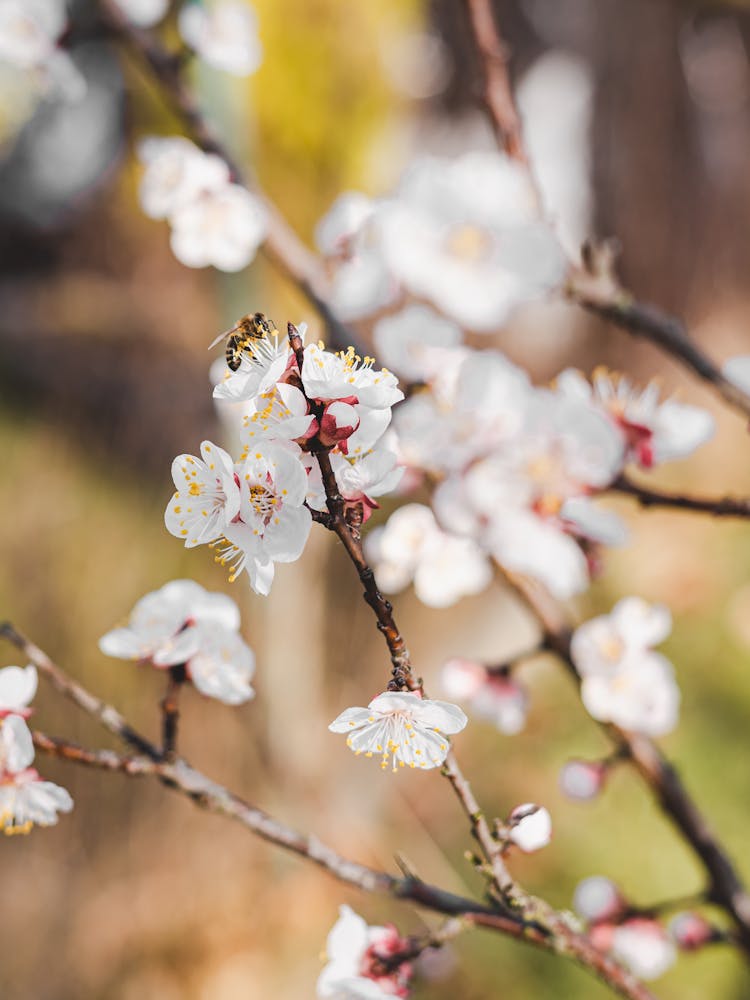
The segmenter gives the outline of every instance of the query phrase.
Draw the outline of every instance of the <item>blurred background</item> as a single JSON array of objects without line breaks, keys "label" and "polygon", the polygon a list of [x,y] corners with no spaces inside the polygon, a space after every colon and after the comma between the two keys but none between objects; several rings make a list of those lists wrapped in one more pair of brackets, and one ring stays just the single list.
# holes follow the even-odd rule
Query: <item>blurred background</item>
[{"label": "blurred background", "polygon": [[[73,56],[90,85],[83,103],[33,102],[8,72],[0,76],[0,498],[0,610],[83,682],[156,737],[164,677],[154,671],[102,657],[96,643],[144,593],[184,576],[232,595],[242,607],[244,636],[257,653],[256,701],[234,710],[185,691],[180,739],[183,754],[206,773],[294,826],[309,828],[350,857],[391,870],[399,850],[424,878],[458,892],[482,892],[463,852],[471,845],[457,803],[438,773],[389,775],[348,753],[325,726],[345,705],[367,703],[389,671],[385,650],[340,549],[318,528],[299,563],[280,567],[269,599],[254,597],[244,579],[231,587],[203,549],[187,551],[163,529],[172,457],[222,433],[209,393],[207,344],[243,312],[262,309],[281,322],[307,320],[317,336],[321,325],[297,293],[261,259],[240,274],[187,270],[170,255],[167,226],[144,217],[138,206],[134,142],[145,133],[179,131],[141,69],[98,35],[90,3],[73,4]],[[504,0],[495,4],[510,46],[531,148],[551,208],[570,247],[588,234],[619,237],[622,281],[637,294],[685,317],[701,344],[717,359],[750,352],[750,4],[686,4],[675,0]],[[6,915],[0,941],[0,995],[7,1000],[291,1000],[313,997],[325,938],[343,901],[374,923],[392,920],[406,933],[437,926],[436,917],[354,892],[149,781],[91,772],[40,757],[42,774],[69,787],[77,807],[55,827],[1,843],[0,868]],[[244,81],[196,65],[190,69],[202,101],[238,159],[252,163],[263,185],[305,240],[341,189],[387,192],[416,151],[452,154],[493,145],[476,99],[477,75],[462,6],[450,0],[254,0],[265,57],[258,74]],[[637,509],[625,500],[612,503],[630,522],[631,545],[607,554],[599,582],[571,610],[587,618],[629,592],[669,604],[676,626],[664,650],[675,664],[683,693],[682,724],[663,744],[747,879],[750,784],[747,744],[750,709],[750,531],[746,525]],[[510,738],[477,720],[456,740],[461,760],[488,812],[503,816],[520,801],[539,801],[553,813],[554,840],[544,852],[512,862],[516,877],[559,907],[567,907],[579,878],[606,873],[643,904],[701,889],[701,871],[632,773],[619,769],[598,801],[576,806],[557,790],[559,769],[570,756],[597,756],[607,749],[559,664],[540,656],[522,667],[533,701],[526,730]],[[560,303],[524,309],[491,342],[543,382],[570,363],[586,371],[603,362],[642,381],[659,374],[666,389],[715,413],[719,428],[714,442],[654,479],[665,486],[700,492],[750,494],[747,427],[653,348]],[[492,935],[473,932],[436,956],[417,983],[416,998],[604,998],[609,991],[570,965]],[[446,611],[426,610],[409,591],[395,600],[399,622],[429,690],[439,696],[439,665],[451,654],[501,660],[534,645],[534,625],[498,584]],[[654,988],[661,998],[738,1000],[750,994],[750,974],[732,950],[718,947],[682,959]],[[93,746],[111,745],[91,720],[41,687],[34,723],[45,731]],[[18,661],[9,646],[0,650],[0,666]]]}]

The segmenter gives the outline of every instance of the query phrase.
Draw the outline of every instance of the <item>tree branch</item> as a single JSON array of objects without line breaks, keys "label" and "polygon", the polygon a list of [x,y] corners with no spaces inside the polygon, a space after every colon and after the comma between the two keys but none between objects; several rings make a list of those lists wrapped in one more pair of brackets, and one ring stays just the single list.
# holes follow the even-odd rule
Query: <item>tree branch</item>
[{"label": "tree branch", "polygon": [[179,695],[181,687],[186,679],[186,672],[183,664],[169,667],[165,694],[160,704],[162,712],[162,755],[165,760],[174,760],[176,756],[177,737],[179,717]]},{"label": "tree branch", "polygon": [[[612,248],[605,247],[597,251],[590,245],[583,248],[584,268],[572,267],[565,292],[568,298],[588,311],[608,320],[633,335],[646,339],[674,358],[708,384],[729,404],[746,416],[750,416],[750,396],[724,376],[721,370],[692,340],[682,322],[652,306],[640,303],[619,285],[612,273]],[[498,28],[491,0],[465,0],[469,22],[484,78],[483,104],[501,147],[527,170],[531,183],[535,183],[524,143],[520,120],[507,69],[508,49]]]},{"label": "tree branch", "polygon": [[718,498],[696,497],[659,491],[637,484],[623,474],[608,487],[611,491],[632,497],[643,507],[663,507],[710,514],[716,517],[741,518],[750,518],[750,499],[726,497]]},{"label": "tree branch", "polygon": [[[667,760],[653,741],[647,737],[623,730],[611,724],[601,725],[622,753],[633,765],[650,788],[661,808],[700,860],[709,878],[708,898],[721,907],[731,916],[737,927],[739,944],[746,955],[750,956],[750,896],[727,853],[690,796],[674,766]],[[509,583],[523,599],[543,627],[545,645],[559,656],[577,683],[581,680],[571,654],[571,628],[551,599],[526,579],[508,575]]]}]

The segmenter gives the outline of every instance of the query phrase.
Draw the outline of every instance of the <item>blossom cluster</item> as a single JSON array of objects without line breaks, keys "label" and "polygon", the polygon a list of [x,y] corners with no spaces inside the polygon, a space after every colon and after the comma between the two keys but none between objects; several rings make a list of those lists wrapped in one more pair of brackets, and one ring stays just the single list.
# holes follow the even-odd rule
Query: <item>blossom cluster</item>
[{"label": "blossom cluster", "polygon": [[651,605],[636,596],[618,601],[610,614],[598,616],[578,627],[572,637],[571,654],[581,678],[581,697],[588,712],[599,721],[615,723],[624,729],[655,736],[664,735],[673,729],[678,719],[680,696],[671,662],[651,648],[665,640],[671,631],[671,614],[663,605]]},{"label": "blossom cluster", "polygon": [[638,977],[645,980],[656,979],[665,973],[676,961],[678,950],[692,952],[720,938],[715,930],[701,914],[691,911],[683,911],[676,914],[665,927],[652,912],[635,907],[626,900],[617,885],[604,876],[592,876],[583,880],[576,888],[573,900],[574,909],[589,926],[589,936],[598,949],[610,954],[625,965]]},{"label": "blossom cluster", "polygon": [[172,472],[176,490],[164,518],[169,531],[190,547],[206,543],[214,547],[218,561],[230,567],[232,580],[244,569],[256,594],[269,594],[276,562],[292,562],[300,556],[310,531],[312,511],[327,512],[327,494],[317,454],[324,450],[345,508],[356,507],[364,521],[378,504],[376,498],[396,487],[402,474],[395,454],[382,443],[391,418],[391,407],[404,397],[393,374],[375,367],[373,358],[359,358],[352,349],[336,354],[315,343],[303,347],[301,366],[287,339],[274,330],[246,340],[238,365],[227,369],[213,393],[216,399],[245,405],[246,413],[240,433],[240,452],[236,460],[216,444],[203,442],[200,456],[180,455],[174,460]]},{"label": "blossom cluster", "polygon": [[178,666],[184,667],[186,676],[200,693],[231,705],[241,704],[255,696],[251,682],[255,665],[254,654],[239,635],[240,617],[237,605],[223,594],[208,592],[192,580],[174,580],[156,591],[146,595],[137,602],[126,625],[107,632],[99,642],[100,650],[107,655],[151,664],[158,669],[166,670]]},{"label": "blossom cluster", "polygon": [[[628,534],[619,516],[593,502],[618,479],[629,461],[648,469],[659,463],[688,455],[713,433],[713,418],[699,408],[667,400],[660,403],[654,385],[641,392],[624,380],[597,371],[592,387],[579,372],[564,371],[552,387],[534,387],[525,372],[496,350],[474,350],[457,343],[442,323],[435,324],[435,341],[428,312],[411,310],[381,327],[383,357],[419,384],[395,414],[393,431],[399,458],[406,468],[403,487],[415,489],[423,483],[436,484],[431,501],[439,531],[464,539],[461,547],[442,538],[440,545],[449,550],[452,573],[430,573],[429,591],[423,582],[437,545],[428,543],[432,529],[427,511],[417,504],[402,508],[370,543],[368,551],[384,591],[395,592],[414,579],[418,595],[435,607],[483,589],[489,580],[486,561],[492,558],[504,571],[532,576],[546,586],[554,596],[563,599],[584,591],[598,565],[601,546],[622,543]],[[399,339],[392,335],[397,322]]]},{"label": "blossom cluster", "polygon": [[86,89],[85,81],[70,56],[59,43],[68,25],[66,0],[0,0],[0,63],[6,63],[18,70],[29,74],[43,92],[60,96],[69,100],[76,100],[82,97]]},{"label": "blossom cluster", "polygon": [[42,780],[33,765],[35,752],[31,733],[25,720],[31,713],[30,704],[36,692],[37,684],[37,670],[31,664],[25,668],[10,666],[0,670],[0,828],[5,834],[26,833],[36,824],[43,826],[55,825],[59,813],[68,813],[73,807],[72,798],[65,789],[51,782]]},{"label": "blossom cluster", "polygon": [[[182,41],[209,65],[237,76],[246,76],[256,71],[261,62],[262,50],[258,37],[256,19],[253,11],[246,3],[235,0],[220,0],[209,7],[194,0],[189,0],[179,7],[177,25]],[[130,22],[139,27],[149,28],[158,25],[165,17],[169,8],[169,0],[115,0],[116,5]]]},{"label": "blossom cluster", "polygon": [[142,210],[151,218],[168,220],[171,227],[171,248],[177,258],[188,267],[200,268],[211,265],[228,272],[241,270],[253,259],[266,234],[266,215],[261,202],[244,187],[232,181],[230,170],[225,161],[217,155],[205,153],[190,141],[180,136],[162,137],[150,136],[140,142],[139,155],[145,167],[139,191]]},{"label": "blossom cluster", "polygon": [[345,319],[357,319],[388,306],[405,293],[432,302],[442,313],[479,332],[496,330],[515,307],[561,284],[566,268],[564,254],[551,229],[539,220],[535,194],[527,174],[521,166],[499,152],[472,152],[455,159],[426,156],[414,160],[391,195],[374,201],[355,191],[341,196],[318,226],[315,238],[330,267],[334,308]]},{"label": "blossom cluster", "polygon": [[328,935],[326,946],[327,964],[321,972],[317,984],[317,997],[332,1000],[376,1000],[383,997],[409,997],[409,981],[413,974],[413,966],[407,960],[390,966],[387,962],[407,950],[410,941],[400,936],[394,925],[370,926],[348,906],[342,904],[338,920]]}]

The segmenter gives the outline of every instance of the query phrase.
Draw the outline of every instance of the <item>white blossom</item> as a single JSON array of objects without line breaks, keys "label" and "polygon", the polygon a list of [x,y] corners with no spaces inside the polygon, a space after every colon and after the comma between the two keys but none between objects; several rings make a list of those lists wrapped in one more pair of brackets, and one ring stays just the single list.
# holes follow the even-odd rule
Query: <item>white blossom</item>
[{"label": "white blossom", "polygon": [[232,182],[215,189],[205,190],[196,198],[176,208],[171,217],[171,245],[173,253],[185,266],[199,268],[212,265],[222,271],[233,272],[241,270],[252,261],[266,234],[266,213],[260,201],[244,187]]},{"label": "white blossom", "polygon": [[547,809],[531,803],[526,803],[515,808],[511,813],[509,819],[510,830],[508,835],[510,840],[526,853],[532,853],[548,845],[551,839],[552,826],[551,817]]},{"label": "white blossom", "polygon": [[26,833],[36,824],[43,826],[55,825],[59,812],[69,812],[73,806],[72,799],[67,791],[54,783],[42,780],[36,770],[31,767],[34,760],[34,749],[31,734],[23,718],[18,715],[9,715],[0,724],[0,828],[5,834]]},{"label": "white blossom", "polygon": [[528,708],[528,693],[513,677],[504,673],[488,671],[481,663],[458,657],[448,660],[443,666],[441,676],[443,688],[450,697],[467,702],[472,712],[494,724],[500,732],[510,736],[519,732],[525,727]]},{"label": "white blossom", "polygon": [[302,380],[307,397],[320,401],[330,401],[355,397],[356,401],[370,408],[379,409],[391,407],[405,397],[399,388],[397,377],[385,369],[374,368],[374,359],[369,357],[360,358],[351,346],[347,351],[335,353],[326,350],[318,344],[310,344],[304,350],[304,361],[302,369]]},{"label": "white blossom", "polygon": [[723,367],[723,375],[732,382],[744,392],[750,393],[750,355],[742,355],[727,360]]},{"label": "white blossom", "polygon": [[317,980],[317,997],[332,1000],[377,1000],[384,997],[409,997],[408,985],[412,975],[412,965],[405,961],[384,976],[377,959],[386,959],[404,950],[409,942],[402,938],[394,926],[370,926],[348,906],[341,905],[339,919],[329,933],[326,946],[327,963]]},{"label": "white blossom", "polygon": [[178,27],[184,41],[206,62],[216,68],[238,76],[246,76],[256,71],[262,60],[262,50],[257,31],[257,20],[253,11],[246,3],[229,0],[219,0],[212,7],[207,7],[199,3],[187,2],[181,7],[178,18]]},{"label": "white blossom", "polygon": [[259,440],[292,440],[300,438],[305,439],[313,435],[318,429],[317,419],[309,413],[308,405],[303,393],[293,385],[284,383],[277,383],[272,389],[255,395],[249,404],[249,410],[244,414],[240,438],[243,448],[241,459],[245,458],[249,452]]},{"label": "white blossom", "polygon": [[169,0],[113,0],[131,23],[144,28],[151,27],[159,23],[165,16],[169,7]]},{"label": "white blossom", "polygon": [[407,463],[423,469],[438,472],[462,472],[471,461],[506,445],[517,437],[524,425],[532,396],[528,375],[497,351],[470,352],[462,347],[449,349],[425,348],[424,356],[432,391],[417,393],[398,408],[394,422],[402,455]]},{"label": "white blossom", "polygon": [[[337,448],[329,453],[330,461],[339,492],[345,503],[362,505],[363,520],[367,520],[378,504],[375,498],[391,492],[398,486],[404,471],[398,464],[397,456],[384,447],[377,446],[366,452],[346,455]],[[318,511],[327,511],[326,493],[319,464],[314,455],[308,454],[303,459],[308,475],[306,500],[309,506]]]},{"label": "white blossom", "polygon": [[402,377],[411,381],[428,381],[432,374],[429,348],[453,348],[461,343],[462,333],[458,325],[424,305],[412,304],[398,313],[379,320],[373,328],[373,341],[379,357]]},{"label": "white blossom", "polygon": [[563,253],[551,230],[539,220],[533,191],[524,169],[500,153],[471,152],[453,161],[427,157],[416,160],[405,174],[394,197],[385,202],[377,215],[384,257],[392,273],[415,294],[430,299],[440,310],[471,328],[484,332],[498,328],[517,304],[539,297],[561,282],[566,268]]},{"label": "white blossom", "polygon": [[58,44],[58,40],[65,30],[67,23],[66,0],[0,0],[0,61],[35,75],[41,84],[43,90],[58,94],[69,100],[78,100],[86,93],[86,82],[67,53]]},{"label": "white blossom", "polygon": [[4,715],[13,714],[24,716],[28,714],[28,708],[36,693],[38,680],[36,668],[31,664],[23,668],[16,666],[10,666],[0,669],[0,720]]},{"label": "white blossom", "polygon": [[669,660],[657,653],[645,652],[629,661],[625,661],[619,669],[611,674],[587,676],[582,681],[581,694],[584,705],[591,716],[600,721],[612,722],[624,729],[652,736],[665,735],[676,726],[679,715],[680,693],[674,677],[674,669]]},{"label": "white blossom", "polygon": [[662,926],[654,920],[643,918],[633,918],[616,927],[612,936],[611,951],[615,958],[627,965],[637,977],[646,980],[656,979],[665,973],[676,961],[677,955],[675,946]]},{"label": "white blossom", "polygon": [[201,444],[201,458],[185,454],[176,457],[172,465],[172,476],[177,490],[165,512],[165,524],[170,533],[184,541],[187,548],[211,542],[221,536],[225,527],[235,521],[239,514],[241,501],[240,486],[233,460],[229,454],[208,440]]},{"label": "white blossom", "polygon": [[103,653],[120,658],[151,662],[155,667],[162,668],[183,664],[190,679],[200,692],[228,704],[238,704],[252,698],[254,693],[250,683],[254,670],[254,654],[238,634],[240,622],[239,611],[234,601],[222,594],[208,592],[192,580],[174,580],[136,602],[127,625],[106,633],[98,643]]},{"label": "white blossom", "polygon": [[139,196],[142,209],[147,216],[154,219],[162,219],[170,217],[180,208],[193,202],[203,193],[225,187],[229,182],[229,169],[224,161],[216,155],[205,153],[183,136],[148,136],[139,143],[138,155],[145,168],[139,187]]},{"label": "white blossom", "polygon": [[222,378],[215,386],[213,392],[214,398],[235,402],[252,401],[257,397],[275,390],[277,384],[292,360],[291,350],[287,338],[277,334],[253,340],[243,353],[239,368],[234,372],[227,368]]},{"label": "white blossom", "polygon": [[608,615],[600,615],[576,628],[571,645],[571,652],[577,668],[583,676],[604,673],[617,666],[630,655],[652,647],[664,641],[670,635],[672,623],[669,609],[663,605],[652,605],[637,596],[620,599]]},{"label": "white blossom", "polygon": [[261,440],[236,465],[225,451],[206,441],[201,446],[202,460],[190,455],[177,456],[173,464],[172,473],[177,490],[165,511],[165,523],[170,533],[183,540],[187,547],[208,543],[216,549],[216,561],[230,567],[230,582],[243,570],[247,570],[253,590],[267,596],[274,578],[274,563],[295,561],[302,552],[311,526],[311,513],[303,506],[307,487],[307,476],[298,456],[279,444]]},{"label": "white blossom", "polygon": [[338,196],[326,215],[319,221],[315,229],[315,241],[322,254],[329,257],[347,257],[351,252],[351,244],[366,223],[373,218],[376,210],[376,204],[364,194],[354,191],[347,191]]},{"label": "white blossom", "polygon": [[625,729],[656,736],[669,732],[677,723],[680,697],[672,664],[660,654],[653,651],[651,647],[666,638],[671,629],[671,617],[667,608],[659,605],[652,606],[636,596],[620,600],[609,615],[599,616],[576,628],[571,645],[571,655],[582,678],[581,697],[589,713],[598,720],[612,722]]},{"label": "white blossom", "polygon": [[386,769],[392,759],[392,771],[405,766],[429,769],[441,766],[451,748],[448,736],[462,731],[468,720],[460,707],[445,702],[429,700],[411,692],[384,692],[371,701],[367,708],[358,707],[346,709],[328,728],[333,733],[347,733],[347,744],[356,755],[379,756],[382,769]]},{"label": "white blossom", "polygon": [[396,296],[398,288],[383,259],[374,222],[377,209],[377,204],[359,192],[345,192],[334,203],[316,227],[315,236],[319,249],[327,257],[330,271],[330,300],[335,312],[345,321],[359,319],[390,303]]},{"label": "white blossom", "polygon": [[448,534],[439,528],[430,509],[420,504],[407,504],[393,513],[385,526],[377,529],[365,539],[365,552],[373,564],[378,583],[388,594],[400,590],[413,580],[416,594],[421,601],[430,607],[447,607],[466,595],[479,593],[488,586],[492,578],[492,572],[488,561],[476,544],[470,539]]},{"label": "white blossom", "polygon": [[636,389],[625,376],[615,377],[602,370],[595,372],[591,386],[579,372],[569,369],[558,377],[558,388],[571,398],[589,400],[611,420],[621,433],[626,446],[628,459],[636,462],[646,469],[665,462],[685,457],[712,437],[716,426],[713,417],[704,409],[670,400],[659,402],[659,386],[653,381],[643,390]]}]

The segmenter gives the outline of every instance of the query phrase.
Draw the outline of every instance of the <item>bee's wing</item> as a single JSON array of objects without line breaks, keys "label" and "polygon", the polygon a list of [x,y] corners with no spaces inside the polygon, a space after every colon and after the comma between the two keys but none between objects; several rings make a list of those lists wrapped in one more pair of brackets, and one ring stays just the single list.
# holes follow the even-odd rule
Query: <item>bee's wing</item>
[{"label": "bee's wing", "polygon": [[223,332],[218,335],[211,343],[208,348],[208,351],[212,349],[216,346],[222,341],[226,339],[238,329],[238,325],[236,323],[234,326]]}]

